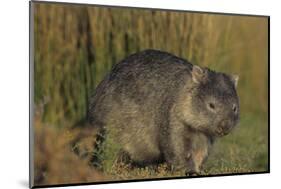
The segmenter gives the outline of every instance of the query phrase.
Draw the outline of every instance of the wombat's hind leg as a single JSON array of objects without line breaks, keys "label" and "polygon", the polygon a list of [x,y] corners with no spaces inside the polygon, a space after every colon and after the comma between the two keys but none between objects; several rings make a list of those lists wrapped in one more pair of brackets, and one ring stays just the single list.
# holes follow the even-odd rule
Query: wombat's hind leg
[{"label": "wombat's hind leg", "polygon": [[103,145],[105,140],[106,134],[106,130],[104,128],[100,128],[96,136],[95,142],[94,145],[94,150],[90,159],[90,165],[96,168],[102,169],[102,159],[101,157],[104,151],[104,147]]},{"label": "wombat's hind leg", "polygon": [[130,157],[129,153],[123,150],[120,150],[117,155],[117,158],[115,162],[119,164],[119,163],[130,164],[132,163],[132,161]]}]

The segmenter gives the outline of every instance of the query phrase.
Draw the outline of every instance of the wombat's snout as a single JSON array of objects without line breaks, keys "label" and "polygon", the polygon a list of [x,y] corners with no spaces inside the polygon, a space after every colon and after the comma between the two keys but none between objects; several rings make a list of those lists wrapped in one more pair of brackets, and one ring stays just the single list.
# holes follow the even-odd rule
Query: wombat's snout
[{"label": "wombat's snout", "polygon": [[232,129],[234,128],[237,123],[239,118],[239,114],[237,105],[235,103],[232,107],[232,109],[230,113],[228,114],[228,118],[226,120],[222,120],[219,124],[216,130],[216,134],[219,136],[223,136],[229,134]]},{"label": "wombat's snout", "polygon": [[217,135],[222,136],[229,134],[229,133],[232,129],[234,126],[234,125],[231,121],[225,120],[221,122],[218,126],[216,130]]}]

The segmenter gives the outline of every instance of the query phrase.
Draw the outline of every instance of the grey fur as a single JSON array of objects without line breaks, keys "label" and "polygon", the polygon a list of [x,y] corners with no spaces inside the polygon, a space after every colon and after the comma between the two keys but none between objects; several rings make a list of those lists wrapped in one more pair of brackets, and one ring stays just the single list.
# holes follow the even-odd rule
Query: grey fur
[{"label": "grey fur", "polygon": [[90,123],[94,126],[106,132],[114,131],[114,135],[109,135],[114,142],[119,145],[122,150],[127,153],[132,161],[139,164],[146,165],[163,160],[174,170],[185,170],[187,174],[198,173],[203,162],[206,158],[210,148],[215,138],[228,134],[239,121],[239,103],[236,88],[238,77],[217,72],[208,69],[193,65],[186,60],[175,56],[169,53],[156,50],[146,50],[129,56],[115,66],[112,70],[98,86],[90,101],[88,116]]}]

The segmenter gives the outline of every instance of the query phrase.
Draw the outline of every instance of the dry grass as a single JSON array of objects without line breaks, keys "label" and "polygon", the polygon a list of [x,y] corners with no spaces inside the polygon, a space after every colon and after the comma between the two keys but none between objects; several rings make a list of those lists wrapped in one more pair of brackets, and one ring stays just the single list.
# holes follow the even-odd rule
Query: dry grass
[{"label": "dry grass", "polygon": [[87,158],[83,159],[74,154],[71,148],[72,141],[79,135],[80,135],[80,131],[76,130],[71,130],[63,129],[59,130],[51,125],[43,124],[41,120],[40,116],[36,116],[34,120],[34,133],[35,137],[34,156],[35,161],[34,176],[34,185],[59,184],[78,183],[98,181],[102,181],[106,179],[106,177],[100,173],[89,166]]},{"label": "dry grass", "polygon": [[[98,171],[89,165],[89,159],[94,152],[93,143],[95,140],[95,130],[89,129],[67,129],[65,128],[59,129],[50,125],[43,124],[40,116],[36,116],[34,121],[35,129],[35,176],[34,181],[36,185],[62,184],[107,181],[141,179],[147,179],[171,177],[185,176],[183,172],[170,172],[165,163],[159,165],[149,166],[141,168],[120,162],[115,161],[113,165],[102,172]],[[204,165],[202,175],[230,174],[237,173],[263,172],[268,170],[267,147],[267,136],[266,119],[262,118],[251,117],[246,119],[242,118],[241,123],[237,129],[230,135],[225,137],[217,142],[207,161]],[[79,156],[75,155],[73,145],[73,141],[77,141],[76,146],[80,151]],[[251,139],[246,141],[248,133],[251,133]],[[110,161],[110,157],[104,161]]]}]

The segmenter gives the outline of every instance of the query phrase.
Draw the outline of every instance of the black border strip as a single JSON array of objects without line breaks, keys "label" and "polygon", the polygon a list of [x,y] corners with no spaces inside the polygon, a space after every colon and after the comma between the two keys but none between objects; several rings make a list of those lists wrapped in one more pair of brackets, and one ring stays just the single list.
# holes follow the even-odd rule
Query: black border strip
[{"label": "black border strip", "polygon": [[[266,15],[243,14],[233,13],[212,12],[200,11],[181,10],[169,9],[154,8],[136,7],[131,7],[111,5],[107,5],[80,3],[58,2],[34,0],[30,0],[29,3],[29,69],[29,106],[29,187],[32,188],[62,187],[69,186],[83,186],[87,185],[108,184],[118,183],[139,182],[150,181],[173,180],[181,179],[198,178],[203,178],[216,177],[229,176],[250,175],[263,174],[270,173],[270,16]],[[34,46],[33,35],[33,24],[34,18],[32,10],[33,6],[32,5],[33,3],[54,4],[69,5],[92,6],[106,8],[128,8],[148,10],[155,10],[176,12],[197,13],[204,14],[208,14],[230,16],[242,16],[253,17],[268,18],[268,170],[266,171],[257,172],[235,173],[220,174],[210,175],[192,176],[188,177],[166,177],[160,178],[138,179],[125,180],[107,181],[92,182],[80,183],[61,184],[39,185],[34,185],[33,180],[33,156],[32,152],[33,138],[30,137],[33,136],[32,122],[33,118],[33,102],[31,98],[33,97],[33,88],[32,84],[34,84],[32,80],[33,76],[31,73],[33,66],[33,50]]]},{"label": "black border strip", "polygon": [[34,90],[33,92],[34,86],[34,80],[33,76],[34,70],[34,17],[33,4],[30,0],[29,5],[29,186],[31,189],[34,184],[34,140],[33,121],[33,116],[34,110],[33,112],[34,102],[34,94]]},{"label": "black border strip", "polygon": [[264,174],[269,173],[269,171],[266,171],[262,172],[255,172],[237,173],[221,174],[202,176],[198,176],[180,177],[167,177],[159,178],[141,179],[135,179],[125,180],[107,181],[93,182],[79,183],[63,184],[39,185],[33,186],[30,188],[42,188],[57,187],[76,186],[94,185],[103,184],[116,184],[120,183],[139,182],[152,181],[171,180],[187,179],[196,178],[206,178],[215,177],[230,176],[249,175]]},{"label": "black border strip", "polygon": [[268,17],[268,170],[270,173],[270,17]]}]

